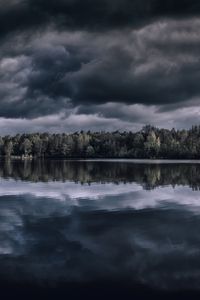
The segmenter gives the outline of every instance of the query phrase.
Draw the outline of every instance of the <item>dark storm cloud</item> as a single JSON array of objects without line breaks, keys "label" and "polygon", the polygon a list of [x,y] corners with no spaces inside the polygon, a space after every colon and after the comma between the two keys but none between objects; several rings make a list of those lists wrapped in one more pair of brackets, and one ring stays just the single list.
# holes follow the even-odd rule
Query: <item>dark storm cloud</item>
[{"label": "dark storm cloud", "polygon": [[200,45],[199,35],[200,31],[200,23],[199,19],[177,21],[172,20],[156,22],[137,30],[113,30],[97,34],[93,32],[75,31],[63,31],[47,30],[42,33],[32,34],[30,38],[26,35],[18,36],[7,39],[0,49],[2,56],[0,63],[0,71],[1,83],[0,87],[1,103],[1,116],[12,117],[18,116],[33,117],[55,113],[73,106],[101,105],[110,102],[117,103],[152,105],[178,104],[199,97],[200,93],[199,83],[200,75],[200,63],[198,49]]},{"label": "dark storm cloud", "polygon": [[2,1],[0,13],[0,33],[3,34],[8,33],[14,30],[25,30],[29,27],[39,27],[46,25],[50,22],[56,23],[58,26],[76,29],[90,29],[88,30],[127,27],[140,26],[160,17],[182,17],[194,15],[199,15],[200,11],[200,6],[199,1],[195,0],[169,0],[164,2],[164,3],[158,0],[133,0],[84,0],[86,1],[78,0],[9,0],[5,3]]},{"label": "dark storm cloud", "polygon": [[[120,30],[101,33],[78,31],[74,32],[68,31],[59,32],[51,29],[40,34],[34,34],[29,38],[22,36],[13,41],[9,39],[1,48],[2,58],[0,65],[0,75],[2,84],[0,88],[1,102],[1,116],[11,117],[20,116],[34,117],[58,112],[71,106],[94,104],[102,105],[108,102],[132,104],[138,103],[146,105],[159,105],[180,103],[199,97],[200,93],[199,83],[200,75],[200,65],[198,49],[200,45],[200,23],[199,19],[177,21],[172,20],[157,22],[137,30]],[[10,45],[14,44],[14,51]],[[16,106],[10,105],[16,102]]]},{"label": "dark storm cloud", "polygon": [[[130,129],[133,123],[135,128],[149,121],[148,116],[152,117],[152,121],[159,125],[161,119],[169,120],[169,109],[177,110],[182,105],[186,107],[197,106],[200,93],[199,83],[200,75],[200,61],[199,56],[200,38],[200,20],[198,16],[200,12],[200,4],[196,1],[168,1],[162,4],[159,0],[143,1],[118,0],[108,1],[103,0],[89,1],[71,0],[67,1],[17,0],[11,0],[1,4],[0,15],[0,35],[1,39],[0,52],[0,117],[13,118],[34,118],[58,114],[57,123],[63,124],[76,123],[80,114],[80,124],[85,128],[92,126],[96,128],[103,126],[115,129],[119,128]],[[71,120],[63,123],[64,118],[70,115],[77,116],[77,120]],[[190,114],[187,124],[191,123],[194,114]],[[84,120],[88,114],[88,123]],[[143,114],[141,109],[138,104],[142,104]]]}]

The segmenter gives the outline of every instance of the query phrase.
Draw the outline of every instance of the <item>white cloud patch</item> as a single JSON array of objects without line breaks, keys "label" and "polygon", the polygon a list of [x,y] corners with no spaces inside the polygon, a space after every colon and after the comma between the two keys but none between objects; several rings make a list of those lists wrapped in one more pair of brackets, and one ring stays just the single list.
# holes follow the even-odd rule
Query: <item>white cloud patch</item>
[{"label": "white cloud patch", "polygon": [[86,130],[84,131],[90,130],[99,131],[103,130],[108,131],[114,131],[118,130],[121,131],[128,130],[137,131],[147,124],[151,124],[158,127],[173,128],[181,129],[184,128],[190,128],[191,126],[199,123],[200,111],[199,106],[195,106],[175,109],[172,111],[159,111],[159,108],[155,106],[131,105],[109,103],[104,105],[92,107],[86,112],[81,112],[81,110],[86,110],[82,108],[69,109],[62,113],[30,119],[24,118],[0,118],[1,135],[21,133],[46,132],[54,133],[64,132],[69,133],[77,131]]}]

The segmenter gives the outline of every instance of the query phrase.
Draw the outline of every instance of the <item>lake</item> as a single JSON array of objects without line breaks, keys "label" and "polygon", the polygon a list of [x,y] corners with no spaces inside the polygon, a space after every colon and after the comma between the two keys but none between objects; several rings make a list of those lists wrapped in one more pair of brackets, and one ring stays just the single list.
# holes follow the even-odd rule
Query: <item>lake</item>
[{"label": "lake", "polygon": [[119,296],[147,298],[151,297],[173,297],[177,299],[200,294],[200,161],[194,161],[99,160],[87,161],[58,161],[54,160],[20,161],[1,160],[0,165],[0,293],[14,297],[18,294],[27,298],[65,296],[89,297],[99,299]]}]

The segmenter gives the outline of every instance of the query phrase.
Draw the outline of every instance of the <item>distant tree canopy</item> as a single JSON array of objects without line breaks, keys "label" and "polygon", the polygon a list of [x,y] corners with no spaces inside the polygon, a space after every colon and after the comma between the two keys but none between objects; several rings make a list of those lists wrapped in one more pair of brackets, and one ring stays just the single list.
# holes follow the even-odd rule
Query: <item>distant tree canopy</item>
[{"label": "distant tree canopy", "polygon": [[24,156],[64,158],[170,158],[191,159],[200,158],[200,126],[194,126],[188,130],[175,130],[159,129],[149,125],[148,125],[138,132],[121,132],[117,131],[113,132],[82,132],[56,134],[44,133],[22,134],[18,134],[14,136],[8,136],[0,137],[0,155],[5,156]]}]

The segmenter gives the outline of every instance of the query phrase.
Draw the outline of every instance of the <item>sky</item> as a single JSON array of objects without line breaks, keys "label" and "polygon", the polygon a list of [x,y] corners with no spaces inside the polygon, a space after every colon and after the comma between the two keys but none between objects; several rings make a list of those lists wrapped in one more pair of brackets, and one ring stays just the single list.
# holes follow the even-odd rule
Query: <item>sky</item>
[{"label": "sky", "polygon": [[135,131],[140,130],[146,124],[167,128],[189,128],[194,124],[199,124],[200,110],[200,2],[195,0],[127,0],[0,0],[0,121],[1,135],[28,132],[72,132],[82,130],[101,131],[130,130]]}]

